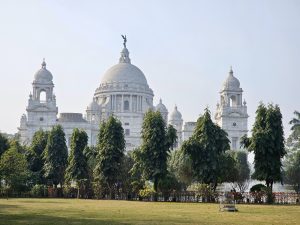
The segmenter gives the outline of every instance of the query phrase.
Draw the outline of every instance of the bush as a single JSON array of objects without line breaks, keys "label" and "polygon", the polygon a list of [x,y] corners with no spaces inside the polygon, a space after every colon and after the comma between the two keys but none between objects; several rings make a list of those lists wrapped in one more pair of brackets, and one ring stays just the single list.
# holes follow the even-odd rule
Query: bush
[{"label": "bush", "polygon": [[250,189],[250,192],[254,192],[265,191],[266,190],[266,186],[262,184],[255,184],[257,185],[253,185]]},{"label": "bush", "polygon": [[33,198],[34,197],[47,197],[48,195],[48,190],[46,185],[39,185],[37,184],[33,186],[30,192]]}]

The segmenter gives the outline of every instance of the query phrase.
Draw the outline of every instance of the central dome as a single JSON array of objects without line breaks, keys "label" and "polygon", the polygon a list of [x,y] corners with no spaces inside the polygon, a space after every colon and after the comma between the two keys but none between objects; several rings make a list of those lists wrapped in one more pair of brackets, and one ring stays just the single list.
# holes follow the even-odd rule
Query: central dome
[{"label": "central dome", "polygon": [[120,62],[120,63],[113,66],[105,73],[103,77],[101,82],[102,84],[107,83],[133,83],[145,86],[148,86],[148,84],[145,76],[141,70],[137,67],[133,65],[130,63]]}]

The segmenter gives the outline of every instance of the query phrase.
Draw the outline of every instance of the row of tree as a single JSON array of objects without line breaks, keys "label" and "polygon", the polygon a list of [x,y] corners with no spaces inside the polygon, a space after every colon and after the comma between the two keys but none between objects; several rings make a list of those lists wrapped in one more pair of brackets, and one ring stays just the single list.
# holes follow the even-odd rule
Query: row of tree
[{"label": "row of tree", "polygon": [[[218,184],[225,182],[234,183],[240,191],[244,191],[246,187],[245,183],[249,179],[250,171],[247,161],[247,153],[243,151],[229,151],[229,142],[226,132],[216,125],[211,119],[210,112],[206,109],[204,113],[197,121],[193,135],[184,143],[180,149],[172,150],[177,140],[176,131],[171,125],[167,126],[159,112],[150,111],[145,114],[141,135],[142,143],[140,147],[130,152],[125,152],[125,145],[124,132],[121,122],[112,116],[106,121],[101,122],[96,146],[88,147],[88,136],[83,130],[74,129],[72,136],[69,155],[66,144],[65,135],[61,126],[55,126],[51,131],[47,132],[40,130],[34,134],[31,145],[26,148],[15,141],[8,142],[4,137],[0,135],[0,172],[2,187],[12,191],[25,191],[40,185],[51,187],[56,191],[58,186],[63,187],[66,194],[75,184],[77,192],[77,196],[105,198],[114,198],[123,196],[123,198],[142,197],[151,194],[157,199],[157,192],[167,196],[172,192],[187,190],[192,183],[200,183],[213,192],[215,192]],[[255,154],[253,178],[265,181],[271,192],[273,183],[282,180],[282,158],[285,154],[281,114],[278,106],[260,104],[257,110],[255,123],[252,130],[252,138],[244,137],[242,144]],[[287,166],[286,174],[298,174],[299,162],[297,167],[291,165],[297,164],[300,157],[292,156]],[[299,136],[299,126],[295,126],[297,131]]]}]

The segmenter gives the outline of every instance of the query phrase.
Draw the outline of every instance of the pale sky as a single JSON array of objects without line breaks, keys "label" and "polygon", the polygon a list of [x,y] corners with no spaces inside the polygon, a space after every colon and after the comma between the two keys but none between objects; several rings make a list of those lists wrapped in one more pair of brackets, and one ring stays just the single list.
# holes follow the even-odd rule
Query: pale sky
[{"label": "pale sky", "polygon": [[179,1],[145,0],[107,1],[71,0],[27,1],[0,0],[0,130],[4,132],[15,133],[19,124],[20,117],[26,110],[28,96],[32,89],[33,74],[41,67],[42,58],[46,57],[47,67],[54,75],[55,91],[59,112],[85,112],[86,107],[92,99],[95,90],[99,85],[104,72],[118,62],[122,44],[121,34],[126,34],[128,39],[127,46],[130,52],[131,61],[143,71],[155,95],[154,100],[156,106],[160,97],[171,113],[176,103],[185,121],[195,121],[207,105],[214,115],[221,85],[227,76],[231,64],[244,92],[243,97],[247,101],[249,118],[249,130],[251,130],[255,116],[255,111],[260,101],[279,104],[283,114],[285,131],[290,132],[288,122],[293,116],[293,110],[300,110],[300,93],[298,88],[300,83],[300,1],[295,0],[267,1],[263,0],[251,1],[234,0],[204,1]]}]

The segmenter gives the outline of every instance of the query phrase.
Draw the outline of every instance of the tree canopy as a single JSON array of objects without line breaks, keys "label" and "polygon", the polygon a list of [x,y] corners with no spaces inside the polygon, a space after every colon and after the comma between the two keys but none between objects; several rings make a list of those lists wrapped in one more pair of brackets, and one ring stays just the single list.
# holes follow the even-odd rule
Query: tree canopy
[{"label": "tree canopy", "polygon": [[192,162],[193,176],[195,180],[201,183],[210,184],[214,190],[217,186],[217,183],[223,178],[224,172],[222,169],[222,160],[226,156],[222,155],[230,148],[229,144],[229,140],[227,137],[227,133],[223,130],[217,125],[212,122],[209,110],[206,109],[203,116],[200,116],[197,122],[192,136],[187,140],[183,143],[182,148],[185,154],[189,156]]},{"label": "tree canopy", "polygon": [[121,164],[124,156],[125,146],[124,131],[121,122],[114,117],[115,116],[110,116],[107,121],[103,121],[100,126],[100,130],[98,136],[98,142],[96,148],[97,148],[96,165],[94,171],[94,177],[97,182],[101,183],[102,188],[108,188],[110,198],[112,198],[113,191],[117,186],[118,176],[120,172],[121,168]]},{"label": "tree canopy", "polygon": [[175,143],[177,138],[175,130],[172,126],[167,127],[159,111],[154,112],[150,110],[145,114],[141,133],[142,139],[142,143],[139,152],[135,153],[136,162],[141,170],[143,175],[146,180],[152,180],[154,184],[154,190],[157,191],[159,179],[163,179],[167,174],[167,161],[169,154],[170,150]]},{"label": "tree canopy", "polygon": [[55,185],[55,187],[59,184],[63,185],[64,181],[64,176],[67,165],[68,150],[66,144],[65,134],[62,127],[60,125],[56,125],[50,131],[48,136],[47,143],[43,157],[44,161],[44,167],[43,165],[44,175],[46,179],[47,179]]},{"label": "tree canopy", "polygon": [[263,103],[260,103],[256,112],[256,116],[252,131],[252,137],[249,138],[245,137],[242,138],[242,144],[250,151],[254,151],[254,167],[255,171],[252,177],[258,180],[265,180],[267,187],[270,187],[272,192],[272,187],[274,182],[278,181],[282,181],[282,162],[281,160],[286,153],[284,145],[284,141],[282,121],[282,117],[279,106],[270,104],[266,107]]}]

